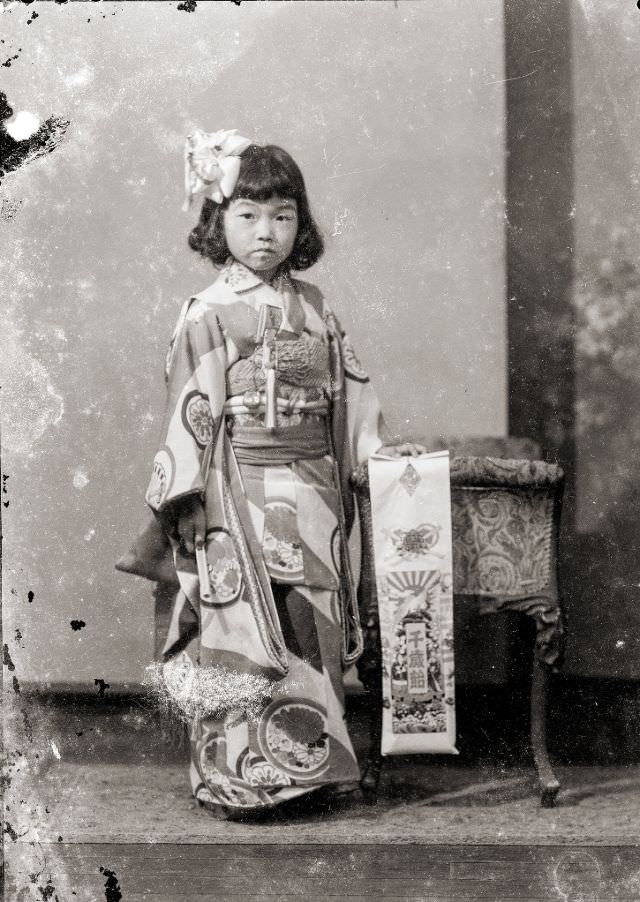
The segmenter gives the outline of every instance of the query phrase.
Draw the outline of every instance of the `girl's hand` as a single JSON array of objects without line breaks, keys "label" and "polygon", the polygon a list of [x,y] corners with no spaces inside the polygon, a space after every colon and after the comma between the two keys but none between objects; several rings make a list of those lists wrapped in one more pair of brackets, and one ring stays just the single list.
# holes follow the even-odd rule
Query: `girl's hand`
[{"label": "girl's hand", "polygon": [[396,445],[383,446],[377,453],[392,457],[411,456],[417,456],[421,454],[428,453],[426,447],[418,443],[407,442]]},{"label": "girl's hand", "polygon": [[181,503],[178,516],[177,529],[181,544],[188,554],[194,555],[196,544],[205,542],[206,528],[206,517],[204,507],[200,496],[190,496]]}]

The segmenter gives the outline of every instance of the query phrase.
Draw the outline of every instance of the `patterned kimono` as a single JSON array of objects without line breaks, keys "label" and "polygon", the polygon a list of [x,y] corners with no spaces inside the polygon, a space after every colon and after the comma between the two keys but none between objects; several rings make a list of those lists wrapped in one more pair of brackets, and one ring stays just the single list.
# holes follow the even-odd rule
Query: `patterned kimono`
[{"label": "patterned kimono", "polygon": [[[168,400],[161,447],[155,457],[147,499],[170,537],[181,590],[176,598],[164,652],[164,661],[184,661],[195,667],[218,666],[233,674],[268,675],[273,688],[256,715],[232,706],[222,717],[196,716],[191,727],[191,781],[194,794],[201,802],[239,809],[269,806],[324,785],[360,779],[357,764],[345,725],[342,671],[361,654],[362,640],[348,558],[347,540],[354,513],[348,478],[353,468],[380,447],[380,410],[372,389],[337,321],[316,287],[283,274],[272,288],[237,261],[230,259],[213,284],[184,305],[167,360]],[[202,600],[196,562],[179,543],[176,528],[177,501],[195,493],[204,500],[207,522],[206,549],[211,592],[208,601]],[[275,362],[276,423],[271,429],[264,426],[268,395],[267,352]],[[269,353],[259,334],[263,304],[275,323]]]}]

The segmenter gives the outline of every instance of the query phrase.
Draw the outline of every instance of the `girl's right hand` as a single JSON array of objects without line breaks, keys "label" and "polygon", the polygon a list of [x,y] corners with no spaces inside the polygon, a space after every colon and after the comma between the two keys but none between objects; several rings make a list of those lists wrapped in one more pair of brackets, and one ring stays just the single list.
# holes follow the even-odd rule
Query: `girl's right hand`
[{"label": "girl's right hand", "polygon": [[196,544],[204,543],[206,532],[206,514],[201,498],[195,495],[187,498],[181,503],[177,524],[177,530],[181,544],[188,554],[194,555]]}]

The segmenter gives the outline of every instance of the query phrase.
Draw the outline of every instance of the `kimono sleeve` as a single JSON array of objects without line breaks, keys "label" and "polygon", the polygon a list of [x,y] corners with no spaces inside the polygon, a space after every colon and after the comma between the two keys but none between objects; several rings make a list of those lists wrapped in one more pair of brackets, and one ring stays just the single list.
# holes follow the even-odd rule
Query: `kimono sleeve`
[{"label": "kimono sleeve", "polygon": [[204,495],[210,463],[219,435],[225,397],[226,346],[223,332],[214,310],[197,299],[191,299],[181,314],[171,348],[167,368],[167,403],[159,449],[154,458],[151,478],[145,500],[156,513],[162,514],[177,500],[185,496],[196,494]]},{"label": "kimono sleeve", "polygon": [[369,378],[359,361],[349,337],[342,328],[334,314],[325,308],[325,320],[339,351],[340,360],[334,365],[332,376],[334,401],[337,407],[343,406],[345,411],[344,442],[348,446],[351,466],[355,467],[366,460],[381,447],[384,423],[378,398]]}]

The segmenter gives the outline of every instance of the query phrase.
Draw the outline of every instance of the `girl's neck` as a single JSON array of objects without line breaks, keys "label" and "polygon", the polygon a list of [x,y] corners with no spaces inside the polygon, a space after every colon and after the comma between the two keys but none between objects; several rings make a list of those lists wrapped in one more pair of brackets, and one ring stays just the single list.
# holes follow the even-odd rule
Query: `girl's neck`
[{"label": "girl's neck", "polygon": [[284,262],[273,269],[260,271],[246,267],[248,269],[258,278],[266,284],[272,286],[284,275],[288,272],[288,268]]}]

